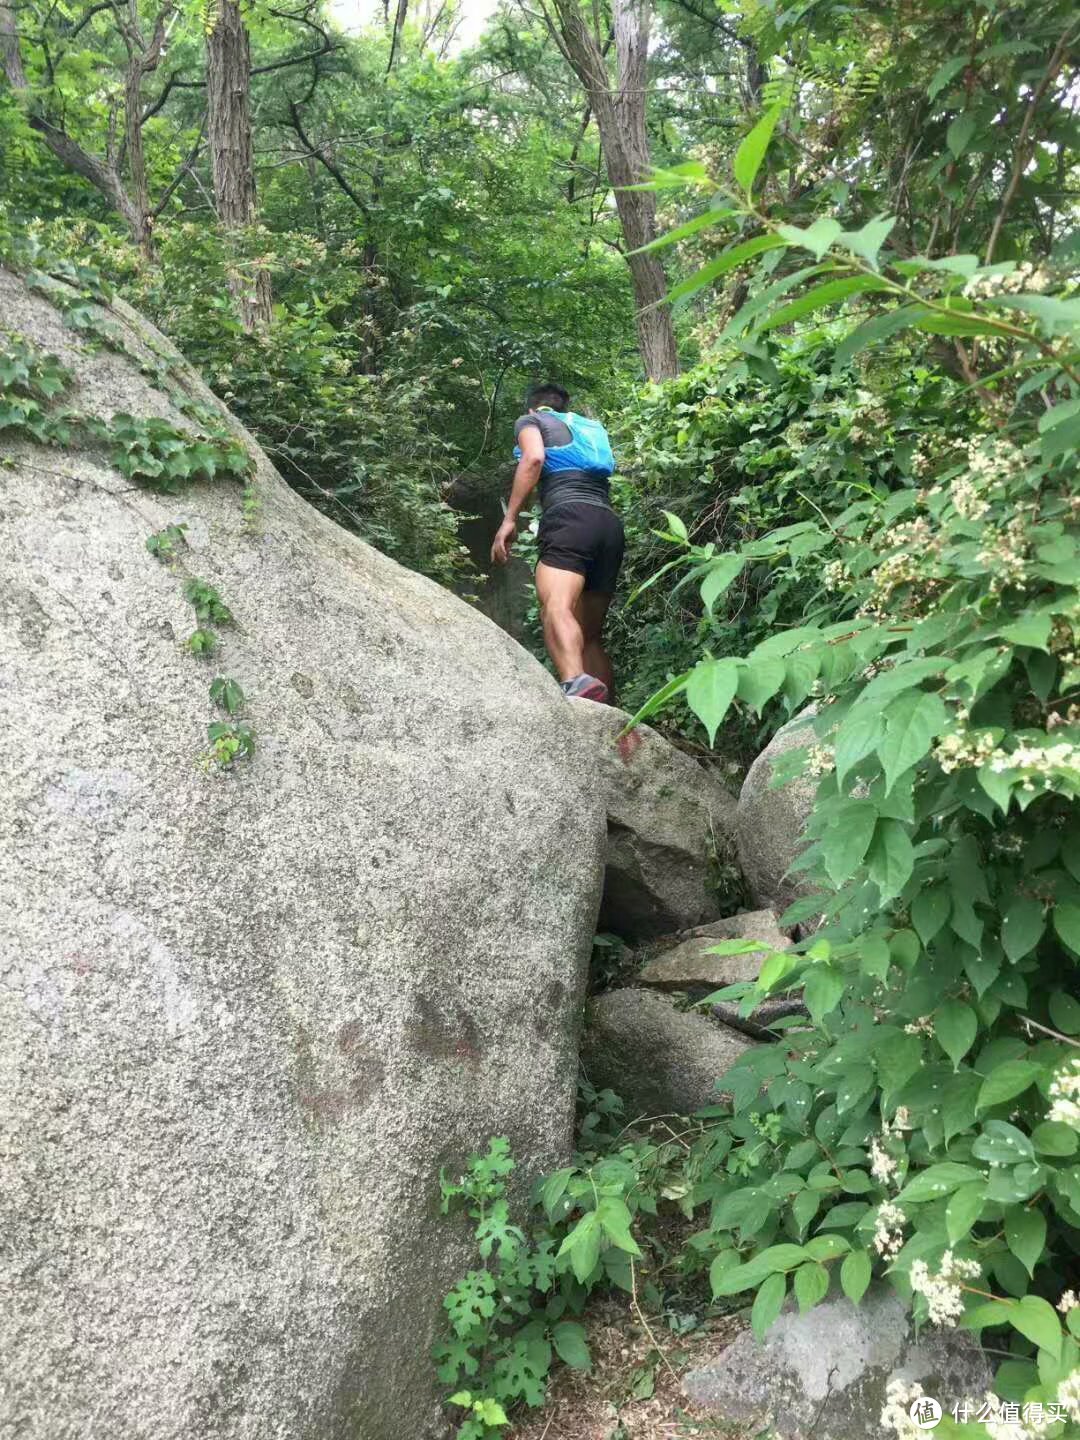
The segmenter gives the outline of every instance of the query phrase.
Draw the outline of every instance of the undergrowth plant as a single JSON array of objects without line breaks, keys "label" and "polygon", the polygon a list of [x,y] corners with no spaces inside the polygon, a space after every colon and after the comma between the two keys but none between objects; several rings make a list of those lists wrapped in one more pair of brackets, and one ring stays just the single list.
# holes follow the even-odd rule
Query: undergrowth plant
[{"label": "undergrowth plant", "polygon": [[[27,284],[54,304],[87,344],[101,345],[128,356],[165,394],[194,427],[186,431],[159,417],[142,418],[118,411],[106,420],[53,403],[64,398],[73,378],[55,355],[41,353],[27,338],[12,332],[0,333],[0,433],[49,447],[102,445],[113,468],[135,484],[159,494],[176,495],[195,482],[227,477],[243,483],[242,506],[245,520],[254,520],[259,504],[253,485],[251,457],[217,414],[182,389],[169,357],[144,363],[128,348],[120,326],[107,317],[113,292],[94,268],[46,252],[31,238],[0,232],[0,262],[23,274]],[[226,711],[229,719],[208,724],[208,748],[202,759],[223,769],[254,753],[255,735],[250,726],[235,717],[245,700],[238,682],[220,677],[210,685],[210,699]],[[215,587],[198,577],[188,576],[182,592],[195,613],[196,627],[183,643],[191,656],[208,658],[219,649],[216,627],[232,624],[233,615]],[[183,569],[187,524],[174,521],[146,538],[146,550],[171,570]]]}]

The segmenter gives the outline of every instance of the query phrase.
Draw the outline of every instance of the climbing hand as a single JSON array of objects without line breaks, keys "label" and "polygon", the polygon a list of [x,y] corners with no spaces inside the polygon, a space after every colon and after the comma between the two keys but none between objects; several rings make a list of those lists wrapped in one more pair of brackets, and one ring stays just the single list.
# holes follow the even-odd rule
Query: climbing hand
[{"label": "climbing hand", "polygon": [[494,563],[501,564],[506,564],[510,557],[510,550],[516,537],[516,522],[510,519],[505,519],[496,533],[491,550],[491,558]]}]

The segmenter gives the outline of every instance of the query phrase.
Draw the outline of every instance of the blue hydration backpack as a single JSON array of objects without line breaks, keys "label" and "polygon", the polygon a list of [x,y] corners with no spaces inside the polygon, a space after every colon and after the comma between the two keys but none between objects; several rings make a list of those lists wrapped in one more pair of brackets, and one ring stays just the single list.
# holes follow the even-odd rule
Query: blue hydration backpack
[{"label": "blue hydration backpack", "polygon": [[571,432],[571,443],[561,446],[545,446],[544,474],[549,475],[571,470],[610,476],[616,468],[610,441],[604,426],[598,421],[573,412],[558,412],[548,407],[539,407],[543,412],[563,422]]}]

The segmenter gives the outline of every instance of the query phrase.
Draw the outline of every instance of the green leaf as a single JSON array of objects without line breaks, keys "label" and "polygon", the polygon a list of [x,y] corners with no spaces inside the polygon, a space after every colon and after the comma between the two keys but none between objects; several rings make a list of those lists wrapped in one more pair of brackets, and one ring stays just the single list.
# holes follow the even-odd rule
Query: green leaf
[{"label": "green leaf", "polygon": [[934,74],[928,86],[927,91],[928,98],[933,100],[948,83],[968,65],[970,58],[966,55],[959,55],[951,58],[943,63]]},{"label": "green leaf", "polygon": [[730,208],[720,207],[707,210],[688,221],[666,232],[647,244],[627,253],[636,254],[648,252],[678,243],[705,229],[727,221],[732,215]]},{"label": "green leaf", "polygon": [[807,1257],[803,1246],[789,1243],[781,1243],[769,1247],[755,1256],[751,1263],[759,1266],[767,1273],[792,1270],[804,1262]]},{"label": "green leaf", "polygon": [[1046,917],[1042,902],[1028,896],[1017,896],[1011,901],[1003,919],[1001,933],[1002,945],[1009,960],[1014,963],[1030,953],[1038,943],[1045,929]]},{"label": "green leaf", "polygon": [[852,1250],[845,1258],[841,1266],[840,1281],[843,1292],[854,1304],[858,1305],[869,1286],[872,1274],[872,1265],[870,1257],[866,1251]]},{"label": "green leaf", "polygon": [[917,324],[931,313],[924,305],[911,304],[884,311],[864,321],[853,329],[836,348],[832,369],[834,374],[842,371],[855,355],[871,345],[875,345],[901,331]]},{"label": "green leaf", "polygon": [[1057,1029],[1070,1036],[1080,1034],[1080,1001],[1062,991],[1056,991],[1051,994],[1049,1001],[1049,1009],[1051,1020]]},{"label": "green leaf", "polygon": [[889,793],[898,777],[926,755],[934,739],[948,724],[948,715],[945,706],[938,696],[920,691],[913,691],[904,694],[890,705],[887,711],[885,737],[878,746],[878,754],[885,772],[885,794]]},{"label": "green leaf", "polygon": [[834,749],[837,784],[842,787],[845,779],[852,768],[876,749],[884,734],[884,721],[879,711],[871,708],[865,709],[856,708],[848,713],[837,732]]},{"label": "green leaf", "polygon": [[869,222],[856,232],[843,232],[842,241],[847,249],[865,260],[872,268],[877,268],[879,251],[896,224],[896,217],[881,216]]},{"label": "green leaf", "polygon": [[834,808],[833,820],[820,840],[826,872],[837,887],[847,881],[862,862],[870,845],[877,823],[877,808],[869,801],[851,800]]},{"label": "green leaf", "polygon": [[978,126],[975,117],[969,112],[964,112],[951,122],[946,133],[946,144],[954,157],[959,158],[966,150]]},{"label": "green leaf", "polygon": [[591,1368],[591,1356],[584,1327],[574,1322],[567,1321],[554,1325],[551,1336],[552,1343],[559,1357],[572,1368],[580,1370],[587,1370]]},{"label": "green leaf", "polygon": [[760,714],[765,704],[779,691],[785,680],[786,666],[782,659],[751,658],[740,664],[737,697]]},{"label": "green leaf", "polygon": [[764,114],[738,147],[733,164],[733,171],[736,181],[748,195],[752,190],[754,181],[763,161],[775,129],[783,113],[784,106],[775,106]]},{"label": "green leaf", "polygon": [[1076,955],[1080,957],[1080,905],[1067,903],[1057,905],[1053,911],[1054,927],[1059,937]]},{"label": "green leaf", "polygon": [[930,1166],[919,1173],[907,1183],[897,1198],[897,1203],[925,1203],[942,1198],[962,1186],[983,1179],[982,1172],[974,1167],[959,1162],[945,1161]]},{"label": "green leaf", "polygon": [[970,1070],[960,1070],[949,1083],[941,1108],[941,1118],[944,1131],[944,1138],[946,1145],[957,1135],[972,1127],[975,1121],[978,1095],[982,1083],[979,1075]]},{"label": "green leaf", "polygon": [[939,933],[947,921],[951,907],[951,897],[947,886],[940,884],[926,886],[920,890],[911,905],[911,917],[914,928],[924,946],[928,945],[933,938]]},{"label": "green leaf", "polygon": [[842,975],[827,965],[820,964],[814,966],[806,975],[804,989],[804,1001],[815,1023],[820,1023],[823,1018],[834,1010],[842,997],[844,989],[844,981]]},{"label": "green leaf", "polygon": [[806,229],[791,225],[780,225],[777,230],[786,242],[811,251],[818,261],[842,233],[842,228],[838,222],[831,218],[822,216],[817,219]]},{"label": "green leaf", "polygon": [[968,1235],[981,1214],[985,1201],[986,1183],[980,1180],[971,1182],[960,1187],[953,1193],[947,1204],[945,1218],[946,1230],[950,1245],[956,1245]]},{"label": "green leaf", "polygon": [[996,1066],[985,1079],[979,1093],[978,1106],[980,1110],[1011,1100],[1029,1088],[1041,1073],[1041,1067],[1027,1060],[1015,1059],[1006,1061]]},{"label": "green leaf", "polygon": [[752,296],[728,323],[720,339],[727,339],[744,332],[753,321],[779,298],[829,267],[818,265],[812,265],[786,275]]},{"label": "green leaf", "polygon": [[786,1297],[787,1287],[786,1274],[775,1273],[768,1276],[757,1291],[751,1312],[751,1326],[754,1334],[759,1341],[763,1339],[768,1329],[779,1315]]},{"label": "green leaf", "polygon": [[1002,628],[999,633],[1001,637],[1017,645],[1046,650],[1052,623],[1052,616],[1046,611],[1031,611],[1022,616],[1016,621]]},{"label": "green leaf", "polygon": [[855,295],[872,291],[879,291],[887,288],[884,281],[872,276],[854,276],[824,282],[814,287],[795,300],[768,315],[758,328],[761,332],[791,323],[805,315],[830,305],[836,304]]},{"label": "green leaf", "polygon": [[1034,1152],[1030,1139],[1016,1127],[1005,1121],[991,1120],[985,1123],[981,1134],[977,1136],[972,1146],[972,1154],[974,1158],[986,1161],[995,1166],[1012,1165],[1032,1159]]},{"label": "green leaf", "polygon": [[704,725],[708,734],[710,746],[714,743],[717,731],[736,693],[739,679],[739,662],[731,658],[700,661],[691,672],[686,687],[687,703]]},{"label": "green leaf", "polygon": [[236,714],[243,706],[245,702],[244,692],[237,681],[224,677],[218,677],[211,683],[209,691],[211,700],[220,705],[231,715]]},{"label": "green leaf", "polygon": [[558,1255],[570,1254],[573,1272],[580,1283],[584,1284],[596,1267],[599,1257],[601,1231],[597,1212],[591,1211],[580,1220],[563,1240]]},{"label": "green leaf", "polygon": [[686,671],[681,675],[674,677],[652,695],[630,719],[617,738],[621,738],[630,732],[639,724],[650,717],[676,695],[685,689],[692,671]]},{"label": "green leaf", "polygon": [[1080,1147],[1080,1133],[1064,1122],[1052,1121],[1044,1121],[1035,1127],[1031,1136],[1032,1143],[1038,1153],[1061,1158],[1073,1156]]},{"label": "green leaf", "polygon": [[1029,1276],[1033,1276],[1036,1265],[1045,1248],[1047,1231],[1046,1219],[1039,1210],[1016,1205],[1008,1208],[1004,1216],[1006,1241],[1010,1250],[1024,1266]]},{"label": "green leaf", "polygon": [[754,237],[724,252],[685,280],[674,286],[665,297],[665,303],[672,304],[696,293],[725,274],[761,253],[784,245],[785,241],[772,233]]},{"label": "green leaf", "polygon": [[1047,1301],[1035,1296],[1027,1295],[1007,1308],[1007,1319],[1010,1324],[1041,1350],[1045,1350],[1056,1359],[1061,1354],[1062,1332],[1057,1314]]},{"label": "green leaf", "polygon": [[702,600],[707,610],[711,612],[714,603],[727,589],[744,567],[745,561],[741,555],[725,554],[710,562],[708,569],[699,587]]},{"label": "green leaf", "polygon": [[934,1017],[934,1034],[953,1064],[955,1070],[959,1069],[959,1063],[974,1042],[978,1029],[978,1021],[973,1009],[958,1001],[948,1001],[938,1009]]},{"label": "green leaf", "polygon": [[794,1283],[794,1292],[801,1312],[805,1312],[825,1298],[829,1288],[829,1273],[825,1266],[815,1261],[803,1265],[795,1272]]},{"label": "green leaf", "polygon": [[914,852],[906,827],[896,819],[887,818],[878,820],[872,842],[866,858],[870,877],[879,888],[880,902],[884,904],[898,896],[905,887],[914,867]]},{"label": "green leaf", "polygon": [[641,1252],[630,1231],[632,1216],[624,1200],[616,1196],[607,1195],[601,1199],[594,1213],[605,1235],[620,1249],[633,1256],[640,1256]]}]

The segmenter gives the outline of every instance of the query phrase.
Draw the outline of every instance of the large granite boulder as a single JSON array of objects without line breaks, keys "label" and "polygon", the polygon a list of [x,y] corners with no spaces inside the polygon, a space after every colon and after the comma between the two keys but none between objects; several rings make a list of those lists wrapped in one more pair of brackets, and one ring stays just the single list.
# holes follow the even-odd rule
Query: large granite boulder
[{"label": "large granite boulder", "polygon": [[[221,480],[168,496],[148,493],[116,470],[106,449],[46,448],[0,436],[0,788],[0,1157],[0,1434],[27,1440],[337,1440],[416,1440],[443,1433],[429,1346],[444,1317],[440,1299],[469,1263],[468,1224],[438,1216],[438,1171],[507,1134],[526,1175],[563,1158],[572,1136],[578,1012],[601,880],[604,827],[594,762],[553,679],[487,619],[338,528],[291,493],[239,427],[255,457],[260,513],[246,521],[238,483]],[[163,339],[121,305],[111,320],[133,358],[80,342],[51,304],[0,269],[3,322],[75,372],[65,401],[91,417],[157,417],[190,429],[180,404],[221,409]],[[200,763],[209,721],[225,718],[207,697],[216,674],[240,681],[258,749],[226,771]],[[192,575],[216,586],[235,617],[210,665],[181,646],[196,624],[182,585]],[[178,521],[189,526],[174,569],[147,552],[146,536]]]},{"label": "large granite boulder", "polygon": [[722,1423],[756,1434],[765,1429],[779,1440],[878,1440],[884,1432],[881,1416],[890,1379],[921,1383],[924,1394],[936,1398],[946,1412],[966,1398],[980,1401],[992,1387],[992,1370],[977,1342],[969,1333],[954,1329],[927,1329],[918,1342],[912,1337],[906,1307],[894,1292],[883,1288],[870,1291],[858,1308],[845,1299],[831,1300],[802,1314],[789,1310],[779,1317],[760,1344],[747,1329],[712,1362],[686,1373],[682,1386],[689,1401]]},{"label": "large granite boulder", "polygon": [[812,727],[813,713],[807,710],[779,730],[751,767],[740,791],[736,819],[737,850],[744,877],[756,904],[782,914],[798,898],[811,892],[804,882],[786,874],[802,848],[802,833],[809,817],[818,781],[806,773],[774,787],[773,780],[778,762],[791,751],[814,746],[817,741]]},{"label": "large granite boulder", "polygon": [[608,840],[600,927],[631,941],[653,937],[702,923],[719,915],[724,907],[716,862],[734,859],[735,800],[710,769],[672,745],[648,726],[640,726],[622,743],[616,739],[631,717],[617,709],[585,700],[572,701],[573,713],[593,752],[607,806]]},{"label": "large granite boulder", "polygon": [[[735,915],[694,928],[686,938],[652,956],[637,974],[636,983],[662,989],[686,991],[691,994],[718,989],[741,982],[755,983],[768,953],[789,949],[792,941],[779,927],[776,916],[770,911],[756,911]],[[759,942],[760,948],[727,955],[709,954],[710,949],[723,942],[733,940]]]},{"label": "large granite boulder", "polygon": [[582,1046],[582,1064],[589,1081],[599,1088],[610,1088],[622,1097],[634,1115],[678,1113],[684,1115],[719,1102],[721,1092],[715,1082],[753,1042],[742,1034],[698,1012],[680,1010],[668,996],[653,990],[626,988],[606,992],[589,1004]]}]

